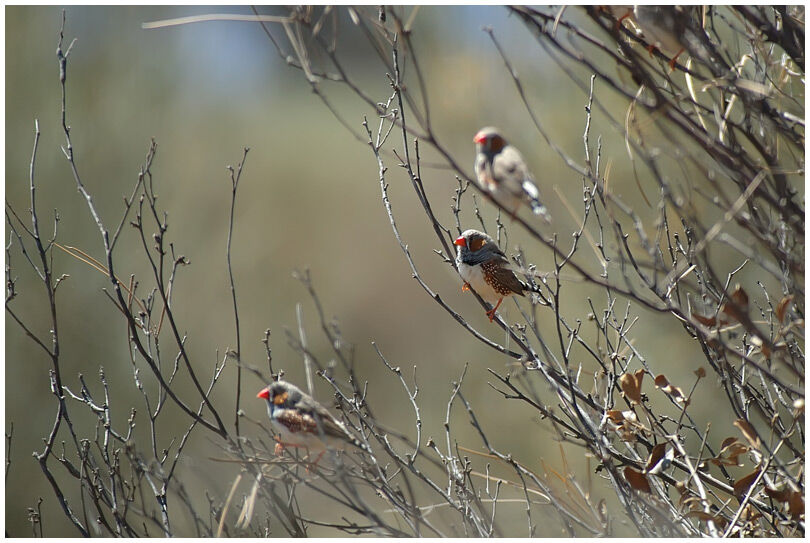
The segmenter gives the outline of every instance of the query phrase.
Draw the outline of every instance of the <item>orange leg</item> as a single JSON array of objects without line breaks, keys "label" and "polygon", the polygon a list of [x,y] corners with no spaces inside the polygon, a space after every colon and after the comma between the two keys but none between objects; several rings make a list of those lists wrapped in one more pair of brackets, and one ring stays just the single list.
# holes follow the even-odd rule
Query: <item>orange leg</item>
[{"label": "orange leg", "polygon": [[676,54],[669,62],[669,64],[670,72],[674,71],[677,60],[680,54],[681,54],[685,51],[682,47]]},{"label": "orange leg", "polygon": [[302,448],[305,446],[296,444],[282,442],[277,436],[276,439],[276,443],[275,447],[274,452],[277,456],[281,456],[286,448]]},{"label": "orange leg", "polygon": [[310,473],[318,470],[317,469],[318,464],[322,458],[326,451],[324,450],[320,452],[320,453],[314,462],[308,464],[306,468],[307,473]]},{"label": "orange leg", "polygon": [[486,312],[490,322],[493,322],[495,315],[496,312],[498,308],[502,302],[503,298],[500,298],[496,305],[490,310]]},{"label": "orange leg", "polygon": [[632,14],[629,11],[623,15],[616,21],[615,25],[615,29],[618,30],[621,28],[623,20],[627,18]]},{"label": "orange leg", "polygon": [[649,52],[650,57],[653,57],[654,55],[654,51],[658,48],[654,45],[648,45],[647,48],[648,54]]}]

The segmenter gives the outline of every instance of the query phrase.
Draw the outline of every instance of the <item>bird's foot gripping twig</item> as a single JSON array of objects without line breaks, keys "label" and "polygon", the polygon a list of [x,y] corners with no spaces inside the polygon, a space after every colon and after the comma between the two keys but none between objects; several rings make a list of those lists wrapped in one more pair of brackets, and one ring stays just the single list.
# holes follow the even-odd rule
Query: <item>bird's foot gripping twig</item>
[{"label": "bird's foot gripping twig", "polygon": [[307,473],[309,474],[317,472],[318,465],[320,461],[324,455],[326,451],[322,450],[318,455],[314,462],[308,462],[305,467]]},{"label": "bird's foot gripping twig", "polygon": [[668,64],[670,72],[674,71],[676,66],[678,57],[684,52],[683,48],[672,57]]},{"label": "bird's foot gripping twig", "polygon": [[302,461],[308,474],[316,472],[319,464],[326,451],[324,450],[319,453],[316,459],[312,462],[309,461],[310,455],[309,449],[304,445],[283,442],[277,436],[276,440],[275,451],[276,456],[282,456],[284,452],[287,448],[293,448],[300,449],[302,448],[307,449],[307,453]]},{"label": "bird's foot gripping twig", "polygon": [[285,449],[290,448],[305,448],[303,445],[291,443],[286,443],[280,440],[280,438],[276,437],[276,444],[274,450],[275,456],[282,456]]},{"label": "bird's foot gripping twig", "polygon": [[494,307],[486,312],[486,314],[489,318],[490,323],[491,321],[492,323],[494,319],[498,308],[501,304],[503,298],[501,298]]}]

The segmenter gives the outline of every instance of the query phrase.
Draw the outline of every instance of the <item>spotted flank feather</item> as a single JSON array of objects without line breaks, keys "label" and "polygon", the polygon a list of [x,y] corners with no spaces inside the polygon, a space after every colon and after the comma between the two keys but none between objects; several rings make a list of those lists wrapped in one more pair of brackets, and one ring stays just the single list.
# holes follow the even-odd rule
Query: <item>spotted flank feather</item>
[{"label": "spotted flank feather", "polygon": [[514,294],[524,296],[523,292],[525,286],[515,275],[510,269],[504,267],[505,262],[494,259],[481,264],[486,283],[496,291],[501,296],[508,296]]}]

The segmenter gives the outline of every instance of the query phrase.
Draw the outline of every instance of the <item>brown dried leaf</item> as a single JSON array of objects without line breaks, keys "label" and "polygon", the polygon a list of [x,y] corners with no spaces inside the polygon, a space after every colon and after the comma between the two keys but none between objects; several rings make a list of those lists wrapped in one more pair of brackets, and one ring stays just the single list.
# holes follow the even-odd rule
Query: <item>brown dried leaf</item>
[{"label": "brown dried leaf", "polygon": [[743,511],[740,517],[743,522],[754,522],[763,516],[756,508],[749,503]]},{"label": "brown dried leaf", "polygon": [[733,486],[733,492],[736,497],[740,499],[746,494],[758,476],[759,476],[760,470],[758,469],[753,472],[738,480]]},{"label": "brown dried leaf", "polygon": [[789,511],[791,515],[794,520],[799,520],[801,516],[805,510],[805,505],[803,496],[801,492],[795,491],[791,493],[788,503],[789,503]]},{"label": "brown dried leaf", "polygon": [[721,450],[716,458],[709,459],[709,461],[716,465],[723,465],[738,466],[742,465],[739,461],[738,457],[746,452],[750,449],[738,441],[737,438],[727,438],[723,443]]},{"label": "brown dried leaf", "polygon": [[679,504],[683,507],[688,507],[690,510],[700,506],[702,502],[701,498],[698,496],[692,495],[688,493],[684,493],[679,500]]},{"label": "brown dried leaf", "polygon": [[747,294],[743,288],[739,284],[735,284],[735,289],[730,296],[732,301],[743,309],[748,310],[749,299]]},{"label": "brown dried leaf", "polygon": [[637,416],[632,410],[621,411],[619,410],[609,410],[605,412],[607,417],[612,424],[611,428],[616,431],[622,441],[635,441],[637,433],[647,431],[642,424],[638,423]]},{"label": "brown dried leaf", "polygon": [[706,372],[705,368],[701,366],[694,372],[699,379],[702,378],[704,378],[706,376]]},{"label": "brown dried leaf", "polygon": [[759,450],[761,445],[761,442],[757,434],[752,426],[748,422],[743,419],[738,419],[732,424],[737,427],[738,427],[743,435],[749,442],[754,449]]},{"label": "brown dried leaf", "polygon": [[637,416],[635,412],[631,410],[622,411],[618,410],[610,410],[606,412],[608,417],[612,422],[619,423],[627,423],[625,422],[634,423],[637,421]]},{"label": "brown dried leaf", "polygon": [[641,369],[633,374],[625,373],[619,378],[619,382],[623,396],[630,400],[631,404],[637,404],[641,403],[641,386],[645,370]]},{"label": "brown dried leaf", "polygon": [[771,351],[770,347],[766,344],[761,344],[760,347],[761,353],[767,358],[765,359],[770,359],[772,354]]},{"label": "brown dried leaf", "polygon": [[660,389],[666,394],[670,396],[676,401],[680,402],[684,402],[686,399],[681,389],[669,383],[666,377],[662,373],[655,378],[655,385]]},{"label": "brown dried leaf", "polygon": [[651,493],[651,489],[646,476],[642,473],[627,465],[624,470],[624,475],[631,487],[642,492]]},{"label": "brown dried leaf", "polygon": [[798,491],[793,491],[788,488],[777,490],[767,486],[764,489],[765,493],[775,501],[788,504],[788,510],[794,520],[798,520],[804,511],[804,501],[802,493]]},{"label": "brown dried leaf", "polygon": [[701,501],[700,497],[694,495],[687,491],[684,484],[679,481],[681,487],[679,490],[681,493],[678,503],[681,509],[687,509],[685,508],[693,509],[692,504],[695,502],[700,503]]},{"label": "brown dried leaf", "polygon": [[645,466],[645,471],[647,471],[657,464],[664,456],[666,449],[666,443],[662,442],[654,446],[648,458],[647,462]]},{"label": "brown dried leaf", "polygon": [[721,449],[725,448],[733,443],[738,441],[738,438],[734,437],[727,437],[721,444]]},{"label": "brown dried leaf", "polygon": [[717,321],[715,317],[706,317],[692,311],[692,317],[699,322],[705,326],[712,327],[716,325]]},{"label": "brown dried leaf", "polygon": [[781,490],[777,490],[772,488],[768,486],[764,486],[764,490],[767,495],[774,500],[781,503],[786,503],[790,499],[791,491],[786,488]]},{"label": "brown dried leaf", "polygon": [[791,295],[785,296],[778,304],[775,312],[777,317],[780,322],[784,322],[784,318],[787,310],[795,295]]},{"label": "brown dried leaf", "polygon": [[644,375],[645,371],[644,369],[640,369],[635,372],[635,377],[638,384],[639,389],[641,388],[642,382]]},{"label": "brown dried leaf", "polygon": [[637,439],[637,435],[636,428],[632,425],[626,423],[615,429],[618,435],[622,442],[634,443]]},{"label": "brown dried leaf", "polygon": [[747,314],[749,309],[749,299],[747,294],[739,284],[735,286],[735,290],[731,293],[730,298],[731,303],[724,303],[719,311],[740,322],[743,314]]},{"label": "brown dried leaf", "polygon": [[674,448],[665,444],[659,444],[654,448],[648,461],[648,466],[644,469],[648,475],[657,475],[670,467],[675,456],[675,452]]}]

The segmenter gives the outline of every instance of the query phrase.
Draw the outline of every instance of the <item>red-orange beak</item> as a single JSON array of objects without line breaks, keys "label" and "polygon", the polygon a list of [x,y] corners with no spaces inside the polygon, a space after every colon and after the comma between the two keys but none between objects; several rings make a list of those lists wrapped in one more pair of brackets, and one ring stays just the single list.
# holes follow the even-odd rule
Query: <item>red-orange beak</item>
[{"label": "red-orange beak", "polygon": [[480,132],[475,135],[474,139],[474,143],[479,144],[484,143],[486,139],[486,135],[484,133]]},{"label": "red-orange beak", "polygon": [[454,245],[465,247],[467,246],[467,244],[466,240],[463,236],[458,238],[454,241]]},{"label": "red-orange beak", "polygon": [[269,392],[269,387],[267,387],[263,389],[257,394],[257,398],[268,400],[269,400],[270,390]]}]

